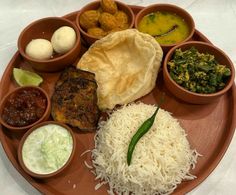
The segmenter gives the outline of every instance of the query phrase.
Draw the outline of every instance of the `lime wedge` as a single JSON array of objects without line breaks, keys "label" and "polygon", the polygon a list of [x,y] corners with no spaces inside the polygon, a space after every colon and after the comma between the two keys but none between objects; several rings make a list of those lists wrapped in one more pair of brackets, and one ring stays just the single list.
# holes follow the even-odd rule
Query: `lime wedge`
[{"label": "lime wedge", "polygon": [[37,74],[36,73],[21,69],[17,68],[14,68],[13,71],[13,76],[15,80],[19,86],[26,86],[31,85],[38,86],[43,82],[43,78]]}]

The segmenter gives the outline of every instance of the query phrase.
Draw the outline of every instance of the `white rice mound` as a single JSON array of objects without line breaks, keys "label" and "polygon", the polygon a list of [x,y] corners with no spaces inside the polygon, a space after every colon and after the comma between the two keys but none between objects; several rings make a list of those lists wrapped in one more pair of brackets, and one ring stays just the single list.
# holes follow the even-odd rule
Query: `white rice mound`
[{"label": "white rice mound", "polygon": [[159,109],[154,123],[150,130],[139,140],[134,150],[130,166],[127,163],[127,154],[128,146],[133,136],[144,121],[150,117],[154,112],[156,107],[152,105],[147,105],[143,103],[134,103],[125,106],[111,113],[108,121],[99,123],[99,129],[95,137],[95,149],[92,150],[92,157],[96,175],[96,179],[100,179],[103,184],[107,182],[110,188],[108,191],[109,194],[117,193],[118,194],[135,194],[139,195],[144,194],[148,195],[155,194],[170,194],[182,180],[190,180],[196,177],[188,172],[194,168],[199,155],[196,150],[191,149],[184,130],[176,119],[171,116],[170,113],[162,109]]}]

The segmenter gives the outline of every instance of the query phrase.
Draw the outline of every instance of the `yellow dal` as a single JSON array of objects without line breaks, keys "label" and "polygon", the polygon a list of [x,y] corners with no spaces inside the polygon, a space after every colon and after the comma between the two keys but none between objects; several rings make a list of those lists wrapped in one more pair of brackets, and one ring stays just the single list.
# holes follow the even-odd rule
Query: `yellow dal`
[{"label": "yellow dal", "polygon": [[176,29],[169,33],[163,36],[159,37],[156,38],[157,42],[164,45],[170,44],[174,44],[183,41],[189,35],[190,31],[188,26],[186,22],[179,16],[174,13],[168,12],[157,12],[151,13],[143,17],[139,24],[138,25],[138,30],[142,32],[147,33],[153,36],[163,34],[169,31],[173,28],[174,25],[179,25]]}]

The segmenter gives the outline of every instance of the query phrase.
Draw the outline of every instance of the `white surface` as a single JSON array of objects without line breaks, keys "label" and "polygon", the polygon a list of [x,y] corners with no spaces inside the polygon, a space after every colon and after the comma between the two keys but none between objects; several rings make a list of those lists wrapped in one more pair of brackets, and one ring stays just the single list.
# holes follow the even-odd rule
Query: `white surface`
[{"label": "white surface", "polygon": [[[24,0],[0,0],[0,7],[0,77],[1,77],[7,65],[14,54],[17,50],[17,40],[19,35],[23,28],[33,21],[40,18],[50,16],[62,16],[68,13],[79,10],[83,6],[92,0],[40,0],[36,1]],[[164,1],[152,0],[125,0],[126,3],[140,5],[144,6],[155,3],[171,3],[186,9],[193,17],[196,25],[196,28],[209,38],[211,42],[226,52],[234,63],[236,65],[236,37],[236,0],[184,0],[180,1],[176,0],[168,0]],[[231,195],[236,194],[236,136],[234,136],[230,146],[221,162],[209,177],[205,181],[192,191],[188,195]],[[1,146],[0,148],[0,195],[27,195],[25,194],[36,195],[40,193],[31,186],[15,169],[11,164]]]}]

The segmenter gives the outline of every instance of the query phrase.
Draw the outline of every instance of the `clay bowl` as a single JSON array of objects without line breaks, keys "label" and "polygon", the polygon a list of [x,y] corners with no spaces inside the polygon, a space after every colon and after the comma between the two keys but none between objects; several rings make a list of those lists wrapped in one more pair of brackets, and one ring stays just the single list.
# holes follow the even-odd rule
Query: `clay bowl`
[{"label": "clay bowl", "polygon": [[166,53],[173,47],[183,42],[190,40],[193,35],[195,31],[195,25],[194,21],[192,17],[188,12],[181,8],[177,6],[169,4],[154,4],[152,5],[151,5],[142,9],[137,15],[135,19],[135,28],[138,29],[138,25],[143,17],[151,13],[159,11],[164,11],[174,13],[184,19],[184,20],[187,24],[189,27],[190,32],[188,36],[183,41],[173,44],[164,44],[166,45],[160,44],[164,52],[165,53]]},{"label": "clay bowl", "polygon": [[[19,144],[18,151],[18,159],[21,166],[26,173],[33,177],[41,179],[45,179],[53,177],[60,174],[63,174],[64,170],[68,167],[73,159],[75,153],[76,147],[76,138],[72,130],[67,125],[54,121],[45,121],[47,122],[40,123],[31,128],[30,130],[25,133],[21,140]],[[34,132],[39,128],[45,126],[50,125],[52,125],[50,124],[59,126],[68,131],[71,136],[72,140],[72,150],[69,156],[69,157],[60,168],[54,171],[55,172],[40,174],[41,173],[36,173],[31,170],[26,166],[24,161],[22,152],[24,144],[30,134]],[[61,145],[58,143],[54,143],[54,148],[59,145]],[[40,145],[42,142],[43,144],[42,140],[38,139],[37,141],[40,141]],[[51,127],[46,127],[50,130],[52,130]],[[35,143],[35,144],[39,144],[39,143]],[[32,145],[31,149],[33,147]]]},{"label": "clay bowl", "polygon": [[[27,86],[23,87],[19,87],[8,93],[2,100],[0,106],[0,123],[8,129],[13,131],[16,133],[22,133],[26,131],[35,125],[41,122],[45,121],[49,118],[51,109],[51,104],[49,95],[46,92],[46,91],[39,87],[33,86]],[[32,89],[40,93],[35,94],[38,96],[40,94],[46,101],[46,108],[44,112],[40,118],[32,123],[24,126],[14,126],[10,124],[7,123],[4,119],[3,115],[4,109],[11,98],[16,97],[21,93],[24,91],[26,91],[32,94]],[[18,110],[23,109],[23,105],[24,106],[28,108],[28,104],[27,104],[24,102],[23,102],[19,105],[20,109]],[[32,100],[30,103],[32,104]]]},{"label": "clay bowl", "polygon": [[[80,21],[80,17],[83,12],[90,10],[97,10],[100,6],[100,1],[95,1],[88,4],[80,10],[76,18],[76,24],[78,27],[80,31],[81,35],[88,44],[90,45],[92,44],[100,38],[98,38],[94,37],[87,33],[85,29],[82,28],[79,21]],[[115,1],[117,5],[118,9],[123,11],[127,14],[129,18],[129,22],[130,24],[128,28],[132,28],[134,24],[135,17],[133,12],[129,6],[121,2],[117,1]]]},{"label": "clay bowl", "polygon": [[[188,42],[180,44],[172,48],[167,54],[164,61],[163,68],[163,73],[164,81],[165,85],[170,92],[175,96],[180,99],[186,102],[194,104],[206,104],[211,103],[216,101],[229,90],[232,86],[234,82],[235,72],[233,64],[229,58],[223,51],[216,47],[208,43],[201,42],[195,41],[190,41],[192,42]],[[184,51],[191,48],[191,47],[195,47],[200,53],[207,53],[211,54],[215,56],[215,58],[219,64],[226,65],[231,71],[231,75],[223,89],[215,93],[207,94],[203,94],[191,92],[177,84],[171,77],[168,70],[167,63],[171,60],[174,53],[176,49],[181,48],[182,51]]]},{"label": "clay bowl", "polygon": [[[66,19],[58,17],[47,17],[49,18],[44,18],[36,21],[27,26],[21,33],[18,40],[18,48],[20,53],[26,61],[30,63],[35,70],[45,72],[54,72],[59,71],[70,65],[75,62],[79,54],[81,45],[80,34],[79,30],[78,29],[75,24],[74,24],[70,21]],[[71,27],[75,30],[77,39],[76,38],[76,42],[74,46],[71,50],[64,54],[57,54],[55,53],[51,59],[45,60],[40,60],[34,59],[28,56],[25,52],[26,47],[27,45],[31,40],[41,38],[46,39],[50,41],[53,34],[58,28],[62,27],[63,26],[67,26]]]}]

